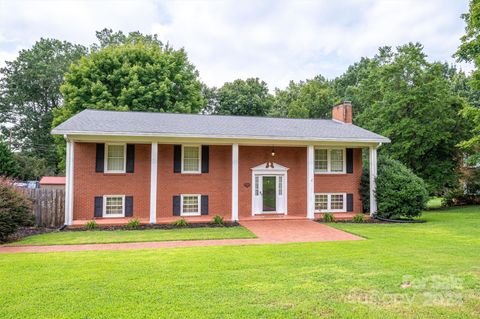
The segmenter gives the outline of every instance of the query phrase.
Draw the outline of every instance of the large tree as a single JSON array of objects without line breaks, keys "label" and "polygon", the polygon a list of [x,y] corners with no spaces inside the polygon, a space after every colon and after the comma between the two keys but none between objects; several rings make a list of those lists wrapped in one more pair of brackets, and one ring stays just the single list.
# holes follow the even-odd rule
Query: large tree
[{"label": "large tree", "polygon": [[467,134],[468,123],[461,118],[459,112],[465,107],[465,99],[459,96],[453,88],[448,74],[452,71],[445,64],[428,62],[420,44],[409,44],[400,47],[395,51],[388,47],[382,48],[378,54],[369,65],[369,69],[351,92],[353,92],[357,101],[361,101],[364,111],[356,117],[357,123],[366,128],[390,138],[393,142],[384,146],[382,150],[405,164],[425,180],[431,193],[440,193],[446,188],[454,186],[458,179],[456,172],[461,156],[457,145]]},{"label": "large tree", "polygon": [[462,15],[462,17],[466,23],[466,33],[461,39],[462,43],[455,55],[459,61],[473,62],[476,68],[472,73],[470,84],[473,90],[476,94],[477,100],[472,103],[464,109],[462,113],[466,119],[470,119],[474,121],[475,125],[472,131],[471,138],[465,141],[460,144],[463,149],[470,154],[469,161],[472,164],[476,164],[480,163],[480,103],[478,100],[478,95],[480,91],[480,0],[470,0],[469,12]]},{"label": "large tree", "polygon": [[57,164],[57,158],[53,139],[50,133],[53,117],[52,110],[62,104],[62,99],[60,88],[64,78],[64,74],[68,69],[71,63],[86,54],[86,48],[82,46],[63,41],[52,39],[40,39],[32,48],[20,51],[18,56],[14,61],[6,62],[6,66],[0,70],[0,121],[4,135],[9,137],[15,149],[20,150],[24,155],[42,159],[51,167],[55,168]]},{"label": "large tree", "polygon": [[285,90],[276,89],[275,104],[271,112],[271,115],[275,116],[295,118],[329,118],[331,115],[331,108],[335,101],[331,85],[323,76],[319,75],[312,79],[296,83],[292,81]]},{"label": "large tree", "polygon": [[[198,73],[193,65],[189,61],[186,53],[183,49],[177,50],[163,46],[157,41],[142,41],[142,37],[138,36],[137,41],[124,43],[122,41],[105,44],[109,41],[101,40],[103,48],[95,50],[72,65],[65,77],[65,82],[61,88],[64,98],[64,106],[55,110],[54,126],[61,123],[77,113],[87,108],[93,109],[124,110],[160,112],[198,113],[204,105],[204,98],[202,94],[202,86],[198,78]],[[59,153],[63,159],[64,149],[64,144],[59,138]]]},{"label": "large tree", "polygon": [[209,103],[214,114],[233,115],[264,116],[268,114],[273,104],[273,96],[269,93],[267,84],[257,78],[250,78],[246,80],[238,79],[232,82],[226,83],[210,96],[213,101]]}]

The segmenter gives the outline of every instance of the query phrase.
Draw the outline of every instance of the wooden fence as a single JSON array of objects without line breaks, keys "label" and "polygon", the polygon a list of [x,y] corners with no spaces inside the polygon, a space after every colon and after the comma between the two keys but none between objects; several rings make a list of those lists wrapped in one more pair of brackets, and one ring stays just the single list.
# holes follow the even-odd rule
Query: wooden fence
[{"label": "wooden fence", "polygon": [[65,191],[62,189],[44,189],[40,188],[38,189],[20,189],[33,201],[33,212],[35,216],[35,225],[43,227],[59,227],[64,224],[65,210]]}]

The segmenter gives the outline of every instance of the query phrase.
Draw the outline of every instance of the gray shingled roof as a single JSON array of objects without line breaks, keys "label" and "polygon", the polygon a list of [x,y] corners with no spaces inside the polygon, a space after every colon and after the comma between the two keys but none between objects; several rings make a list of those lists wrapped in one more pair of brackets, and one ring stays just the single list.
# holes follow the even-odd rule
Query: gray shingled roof
[{"label": "gray shingled roof", "polygon": [[309,119],[294,119],[263,117],[232,116],[160,113],[132,112],[94,110],[84,110],[53,129],[52,134],[104,135],[141,136],[163,136],[226,138],[241,138],[285,140],[301,140],[324,141],[332,140],[374,142],[389,142],[389,139],[351,124],[345,124],[331,120]]}]

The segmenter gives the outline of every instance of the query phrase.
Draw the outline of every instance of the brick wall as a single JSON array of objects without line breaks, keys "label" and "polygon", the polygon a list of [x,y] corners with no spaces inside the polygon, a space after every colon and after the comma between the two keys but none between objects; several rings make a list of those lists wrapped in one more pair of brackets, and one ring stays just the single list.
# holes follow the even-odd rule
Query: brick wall
[{"label": "brick wall", "polygon": [[231,146],[215,146],[211,145],[209,148],[209,173],[195,174],[182,174],[173,172],[173,166],[174,160],[173,153],[174,145],[159,145],[158,163],[157,200],[157,217],[173,217],[173,196],[183,194],[200,194],[209,196],[209,216],[220,215],[227,219],[231,219]]},{"label": "brick wall", "polygon": [[351,174],[315,174],[314,181],[314,189],[315,193],[353,193],[354,209],[354,213],[361,213],[362,211],[361,200],[359,190],[360,183],[362,172],[362,149],[358,148],[353,151],[354,158],[353,173]]},{"label": "brick wall", "polygon": [[[93,219],[95,196],[110,195],[125,195],[134,197],[134,217],[149,219],[151,145],[137,144],[135,148],[135,172],[124,174],[95,173],[96,144],[92,143],[75,143],[74,184],[74,220]],[[209,196],[209,216],[220,215],[227,219],[231,219],[231,146],[210,146],[209,165],[209,173],[197,174],[187,174],[173,173],[173,145],[159,145],[158,163],[157,206],[157,218],[173,217],[173,209],[172,196],[183,194],[200,194]],[[306,199],[307,151],[306,147],[276,147],[273,161],[288,168],[288,215],[306,217]],[[239,146],[239,219],[251,216],[252,176],[251,168],[271,160],[272,147]],[[345,174],[315,175],[315,192],[342,192],[354,194],[354,212],[361,213],[361,203],[358,189],[361,177],[362,165],[361,149],[354,149],[354,174]]]},{"label": "brick wall", "polygon": [[93,219],[94,213],[94,197],[106,195],[125,195],[134,197],[134,217],[141,218],[149,218],[150,182],[150,156],[151,146],[142,144],[135,145],[135,162],[134,173],[118,174],[108,174],[95,172],[96,155],[96,143],[75,143],[74,150],[74,197],[73,220]]}]

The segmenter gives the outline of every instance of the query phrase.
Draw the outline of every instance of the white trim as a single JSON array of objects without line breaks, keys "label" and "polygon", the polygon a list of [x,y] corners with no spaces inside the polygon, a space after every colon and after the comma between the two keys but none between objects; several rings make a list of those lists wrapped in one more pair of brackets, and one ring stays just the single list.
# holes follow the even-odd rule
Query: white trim
[{"label": "white trim", "polygon": [[[201,174],[202,170],[202,149],[201,145],[197,144],[182,144],[181,159],[181,173],[184,174]],[[184,148],[187,147],[194,147],[198,148],[198,152],[199,156],[198,161],[198,170],[196,171],[188,171],[184,170]]]},{"label": "white trim", "polygon": [[[330,148],[322,147],[315,147],[315,150],[327,150],[327,171],[317,171],[315,168],[315,157],[314,159],[314,170],[315,174],[346,174],[346,148],[340,147],[328,147]],[[343,161],[342,165],[342,171],[332,171],[331,168],[331,151],[334,150],[342,150],[342,157]],[[315,156],[315,152],[314,155]]]},{"label": "white trim", "polygon": [[[318,195],[327,195],[327,209],[317,210],[316,208],[315,211],[317,213],[325,213],[329,212],[331,213],[346,212],[347,210],[347,202],[346,204],[347,198],[347,193],[315,193],[315,198],[317,194]],[[331,196],[334,195],[342,195],[343,197],[343,207],[340,209],[331,209]],[[316,201],[315,199],[315,203],[316,205]]]},{"label": "white trim", "polygon": [[[181,194],[180,211],[180,216],[200,216],[201,214],[201,195],[199,194]],[[183,204],[184,198],[185,196],[196,197],[197,197],[198,203],[198,212],[194,212],[184,213],[183,210]]]},{"label": "white trim", "polygon": [[65,134],[74,135],[98,136],[147,137],[155,137],[159,138],[170,137],[197,138],[228,139],[262,140],[287,141],[319,142],[351,142],[355,143],[359,142],[368,143],[389,143],[391,139],[385,138],[361,138],[357,139],[347,138],[322,138],[306,136],[279,137],[270,135],[261,136],[251,135],[253,136],[245,135],[226,135],[218,134],[214,135],[202,134],[197,134],[165,133],[143,133],[121,132],[83,131],[66,131],[54,129],[50,132],[54,135],[61,135]]},{"label": "white trim", "polygon": [[73,188],[74,166],[74,142],[70,140],[65,136],[66,142],[66,174],[65,197],[65,225],[72,225],[73,221]]},{"label": "white trim", "polygon": [[238,185],[239,163],[239,148],[238,144],[233,144],[232,147],[232,208],[231,206],[232,221],[238,221],[239,217],[238,216]]},{"label": "white trim", "polygon": [[152,141],[151,148],[151,152],[150,185],[150,223],[152,224],[156,223],[157,195],[157,186],[158,180],[157,182],[158,174],[157,176],[158,162],[158,143]]},{"label": "white trim", "polygon": [[307,218],[314,219],[314,209],[315,205],[314,190],[314,146],[310,144],[307,148]]},{"label": "white trim", "polygon": [[[126,173],[126,157],[127,147],[126,143],[105,143],[104,146],[104,173],[108,174],[125,173]],[[108,147],[110,146],[114,146],[117,145],[121,145],[124,147],[123,162],[123,170],[108,170]]]},{"label": "white trim", "polygon": [[[104,218],[108,218],[125,217],[125,195],[104,195],[103,198],[103,202],[102,217]],[[107,198],[117,198],[120,197],[122,198],[122,214],[112,214],[106,215]]]},{"label": "white trim", "polygon": [[376,189],[377,165],[377,147],[370,147],[369,150],[369,164],[370,194],[370,215],[373,216],[377,211],[377,204],[375,191]]}]

